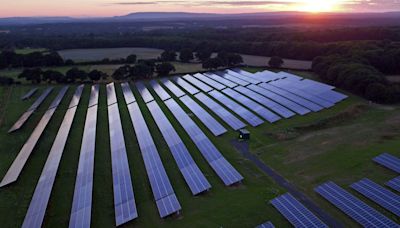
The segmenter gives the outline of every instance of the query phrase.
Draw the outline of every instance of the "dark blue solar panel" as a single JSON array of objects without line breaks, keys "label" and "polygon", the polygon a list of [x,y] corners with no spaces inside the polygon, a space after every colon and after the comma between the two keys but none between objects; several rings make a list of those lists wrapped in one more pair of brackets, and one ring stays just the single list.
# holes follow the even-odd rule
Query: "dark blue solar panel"
[{"label": "dark blue solar panel", "polygon": [[296,114],[283,106],[259,94],[245,87],[239,86],[235,88],[235,90],[241,93],[263,105],[266,107],[270,108],[271,110],[285,118],[289,118],[295,115]]},{"label": "dark blue solar panel", "polygon": [[246,121],[252,126],[255,127],[263,123],[264,121],[254,114],[242,106],[232,100],[223,94],[219,92],[214,90],[209,93],[210,96],[217,100]]},{"label": "dark blue solar panel", "polygon": [[391,220],[360,200],[349,193],[334,183],[332,182],[327,182],[319,186],[314,189],[315,191],[331,203],[337,207],[350,217],[360,224],[365,227],[398,227],[398,225]]},{"label": "dark blue solar panel", "polygon": [[237,84],[218,75],[210,73],[204,73],[203,75],[207,76],[207,77],[220,83],[230,88],[233,88],[237,86]]},{"label": "dark blue solar panel", "polygon": [[194,96],[212,111],[217,115],[231,127],[235,130],[238,130],[245,127],[246,125],[231,113],[224,108],[212,99],[206,95],[202,93],[199,93]]},{"label": "dark blue solar panel", "polygon": [[121,83],[121,87],[123,92],[124,98],[127,104],[129,104],[135,102],[136,102],[136,100],[134,96],[130,87],[130,84],[126,82],[125,83]]},{"label": "dark blue solar panel", "polygon": [[145,103],[147,103],[154,100],[153,96],[151,94],[144,84],[144,83],[140,81],[141,82],[136,82],[135,85],[139,92]]},{"label": "dark blue solar panel", "polygon": [[186,75],[182,77],[184,79],[194,85],[198,88],[204,92],[208,92],[212,90],[212,88],[206,84],[190,75]]},{"label": "dark blue solar panel", "polygon": [[25,100],[31,98],[38,90],[38,88],[34,88],[32,89],[26,93],[26,94],[21,97],[21,100]]},{"label": "dark blue solar panel", "polygon": [[279,116],[260,105],[252,100],[229,88],[228,88],[221,91],[233,99],[237,101],[248,108],[262,117],[271,123],[273,123],[281,119]]},{"label": "dark blue solar panel", "polygon": [[151,85],[153,89],[160,98],[160,99],[164,101],[172,97],[165,91],[163,87],[161,87],[159,83],[155,80],[151,80],[150,82],[150,86]]},{"label": "dark blue solar panel", "polygon": [[244,80],[237,77],[236,77],[224,72],[215,72],[215,74],[216,74],[223,77],[224,78],[237,84],[242,86],[246,86],[250,84],[250,83]]},{"label": "dark blue solar panel", "polygon": [[384,153],[372,159],[374,161],[379,164],[398,173],[400,173],[400,159],[388,153]]},{"label": "dark blue solar panel", "polygon": [[400,177],[396,177],[398,178],[395,178],[387,182],[386,185],[395,190],[399,192],[400,192]]},{"label": "dark blue solar panel", "polygon": [[193,112],[193,114],[197,117],[198,117],[201,122],[216,136],[218,136],[228,131],[216,120],[205,110],[192,99],[188,96],[184,96],[179,99]]},{"label": "dark blue solar panel", "polygon": [[91,94],[89,99],[89,103],[88,107],[91,107],[98,104],[99,89],[99,85],[98,84],[91,86]]},{"label": "dark blue solar panel", "polygon": [[182,90],[173,83],[170,81],[166,79],[161,79],[161,81],[165,86],[166,87],[176,96],[179,97],[186,95]]},{"label": "dark blue solar panel", "polygon": [[193,195],[196,195],[202,192],[206,191],[212,187],[207,180],[194,161],[182,140],[173,127],[161,109],[155,101],[154,101],[147,104],[151,114],[169,147],[172,154],[186,182],[191,190]]},{"label": "dark blue solar panel", "polygon": [[266,222],[255,227],[258,228],[274,228],[276,227],[272,224],[273,223],[269,221],[267,222]]},{"label": "dark blue solar panel", "polygon": [[370,180],[366,178],[363,179],[351,185],[351,187],[357,191],[361,194],[378,204],[391,212],[396,215],[400,217],[400,196],[390,191]]},{"label": "dark blue solar panel", "polygon": [[198,73],[194,75],[192,75],[196,78],[206,83],[212,87],[218,90],[222,90],[222,89],[226,88],[226,86],[206,76]]},{"label": "dark blue solar panel", "polygon": [[224,183],[224,184],[228,186],[241,181],[243,178],[237,171],[236,169],[229,164],[219,151],[214,145],[196,124],[185,112],[172,98],[164,102],[168,108],[172,113],[190,137],[209,164],[221,179]]},{"label": "dark blue solar panel", "polygon": [[240,73],[230,70],[227,70],[223,71],[223,72],[231,75],[236,77],[253,84],[258,84],[262,82],[258,79],[253,76],[255,75],[248,73],[249,74],[242,73],[244,74]]},{"label": "dark blue solar panel", "polygon": [[323,222],[304,206],[298,201],[289,193],[285,194],[271,200],[272,205],[295,227],[302,227],[306,228],[311,227],[329,227],[323,223]]},{"label": "dark blue solar panel", "polygon": [[175,77],[173,78],[175,82],[189,93],[193,95],[199,92],[200,92],[200,91],[190,84],[181,78],[179,77]]},{"label": "dark blue solar panel", "polygon": [[255,85],[250,85],[246,88],[248,88],[274,101],[290,109],[300,115],[304,115],[310,112],[308,109],[288,99],[270,91],[263,88],[259,86]]}]

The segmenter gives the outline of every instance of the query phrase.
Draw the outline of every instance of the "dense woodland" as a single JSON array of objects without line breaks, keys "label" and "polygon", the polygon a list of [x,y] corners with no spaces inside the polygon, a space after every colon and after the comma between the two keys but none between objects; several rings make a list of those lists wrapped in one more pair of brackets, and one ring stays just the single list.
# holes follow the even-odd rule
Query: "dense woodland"
[{"label": "dense woodland", "polygon": [[[26,28],[14,28],[13,32],[0,35],[0,48],[7,50],[20,47],[37,47],[50,49],[49,53],[35,53],[28,55],[18,55],[9,51],[3,51],[0,55],[0,68],[15,67],[30,67],[68,65],[73,65],[71,61],[62,61],[55,51],[60,49],[79,48],[143,47],[160,48],[174,53],[178,51],[185,53],[183,62],[196,58],[202,61],[205,68],[214,69],[223,66],[235,65],[243,62],[235,56],[222,53],[238,53],[265,56],[278,56],[284,58],[303,60],[313,60],[313,70],[325,81],[363,96],[376,102],[396,102],[400,100],[400,90],[398,85],[391,84],[386,80],[385,75],[400,75],[400,27],[392,27],[326,28],[319,27],[299,28],[226,28],[222,29],[212,28],[161,29],[147,32],[137,29],[128,30],[125,24],[118,24],[121,32],[115,32],[115,27],[105,32],[106,26],[95,25],[96,31],[83,29],[91,24],[68,24],[62,27],[66,30],[61,31],[54,25],[37,25]],[[169,61],[167,51],[160,58],[161,62]],[[219,57],[211,59],[210,55],[214,52],[220,53]],[[127,60],[113,60],[119,63],[128,63]],[[76,32],[65,33],[74,27]],[[126,67],[126,72],[136,72]],[[158,70],[153,66],[153,72]]]}]

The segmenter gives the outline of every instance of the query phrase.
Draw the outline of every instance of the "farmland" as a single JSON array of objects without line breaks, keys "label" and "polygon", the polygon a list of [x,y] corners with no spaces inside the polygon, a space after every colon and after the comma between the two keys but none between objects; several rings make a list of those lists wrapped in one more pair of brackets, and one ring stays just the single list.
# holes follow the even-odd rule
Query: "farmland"
[{"label": "farmland", "polygon": [[[251,133],[250,151],[282,175],[321,207],[347,226],[352,226],[356,224],[313,192],[314,187],[328,180],[332,180],[344,187],[364,177],[368,177],[381,184],[396,175],[373,163],[370,159],[385,151],[400,157],[399,145],[400,131],[400,107],[371,104],[356,96],[351,95],[348,99],[329,109],[303,116],[298,116],[272,124],[265,123],[257,128],[248,127]],[[245,178],[243,184],[232,187],[225,187],[209,167],[187,135],[163,104],[161,107],[185,143],[193,157],[212,185],[212,189],[203,195],[193,197],[184,182],[164,141],[143,101],[139,98],[138,103],[143,113],[175,191],[182,205],[181,215],[161,220],[153,201],[145,170],[127,108],[122,101],[119,105],[130,167],[140,217],[126,226],[148,227],[252,227],[270,219],[277,227],[285,227],[289,225],[284,219],[267,201],[287,191],[280,187],[250,161],[243,158],[230,142],[238,136],[233,130],[217,138],[213,136],[197,118],[192,118],[201,128],[229,161]],[[33,191],[74,89],[71,88],[55,114],[18,181],[12,185],[0,191],[0,222],[6,227],[20,226],[30,201]],[[71,207],[73,190],[90,88],[86,85],[61,163],[47,212],[44,227],[67,226]],[[101,85],[96,143],[93,210],[93,227],[110,227],[114,225],[113,215],[112,182],[108,130],[108,122],[105,85]],[[6,133],[9,128],[22,113],[28,108],[32,101],[22,102],[18,98],[32,87],[27,85],[15,87],[0,87],[1,100],[5,102],[0,112],[0,151],[4,151],[0,156],[0,175],[3,176],[17,153],[55,95],[54,91],[24,128],[13,134]],[[371,203],[375,207],[389,217],[398,222],[397,218]],[[121,87],[117,85],[118,100],[123,101]],[[138,91],[134,90],[135,97],[140,97]],[[217,119],[208,108],[203,107]],[[310,74],[301,76],[314,77]],[[163,103],[156,98],[159,104]]]}]

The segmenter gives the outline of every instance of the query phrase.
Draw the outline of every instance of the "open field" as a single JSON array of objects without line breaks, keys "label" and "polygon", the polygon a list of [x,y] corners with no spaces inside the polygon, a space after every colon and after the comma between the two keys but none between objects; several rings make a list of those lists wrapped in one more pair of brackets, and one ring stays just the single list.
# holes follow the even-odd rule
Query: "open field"
[{"label": "open field", "polygon": [[[329,213],[349,227],[357,225],[338,210],[314,193],[312,189],[324,181],[332,180],[344,187],[364,177],[371,178],[381,184],[397,175],[373,163],[370,159],[383,152],[389,152],[400,157],[400,106],[383,106],[371,104],[351,94],[348,99],[327,110],[302,116],[298,116],[272,124],[265,123],[257,128],[247,127],[251,132],[250,148],[252,152],[282,175]],[[285,227],[289,225],[284,219],[267,201],[286,192],[235,150],[230,141],[238,136],[232,130],[220,137],[214,137],[197,118],[193,118],[196,122],[224,155],[245,178],[241,186],[226,188],[209,167],[187,135],[165,106],[158,100],[161,107],[186,144],[194,159],[212,185],[211,191],[201,196],[193,197],[183,180],[165,143],[143,101],[139,98],[139,105],[148,124],[172,184],[183,209],[181,215],[164,220],[160,219],[152,197],[145,170],[127,108],[123,102],[119,105],[135,194],[139,217],[125,226],[132,227],[252,227],[270,219],[277,227]],[[22,222],[44,163],[74,89],[70,89],[44,133],[18,181],[10,186],[0,190],[0,223],[5,227],[19,226]],[[86,86],[75,118],[67,145],[63,155],[43,227],[67,227],[72,201],[72,197],[81,141],[89,94],[89,86]],[[110,153],[109,148],[106,96],[105,85],[101,86],[96,142],[94,192],[92,219],[92,227],[114,227],[114,218]],[[18,98],[32,87],[30,85],[17,87],[0,87],[0,99],[5,102],[4,109],[0,109],[0,151],[0,176],[4,175],[10,164],[51,101],[56,96],[55,91],[20,131],[10,135],[6,133],[9,128],[34,100],[23,102]],[[397,222],[399,219],[352,191],[350,191]],[[117,85],[117,93],[119,101],[123,101],[121,88]],[[135,97],[140,97],[135,89]]]}]

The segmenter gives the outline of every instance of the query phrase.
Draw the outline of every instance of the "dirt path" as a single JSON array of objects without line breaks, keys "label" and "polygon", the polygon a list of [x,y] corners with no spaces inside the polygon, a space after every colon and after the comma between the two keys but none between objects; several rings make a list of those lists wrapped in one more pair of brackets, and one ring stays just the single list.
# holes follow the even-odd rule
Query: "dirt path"
[{"label": "dirt path", "polygon": [[311,199],[301,192],[292,184],[277,172],[268,166],[259,159],[249,151],[249,146],[248,142],[240,142],[236,140],[232,140],[231,143],[243,156],[251,161],[259,168],[265,173],[269,176],[280,186],[285,189],[290,193],[304,205],[319,217],[326,224],[331,227],[344,227],[341,223],[334,218],[328,214],[311,200]]}]

